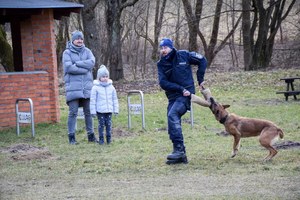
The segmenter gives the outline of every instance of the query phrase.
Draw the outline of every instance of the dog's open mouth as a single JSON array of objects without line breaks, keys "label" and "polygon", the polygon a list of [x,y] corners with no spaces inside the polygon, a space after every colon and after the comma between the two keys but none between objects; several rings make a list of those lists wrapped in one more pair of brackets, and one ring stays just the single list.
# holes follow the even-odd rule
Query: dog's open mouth
[{"label": "dog's open mouth", "polygon": [[211,103],[210,108],[213,114],[216,115],[220,112],[219,111],[217,108],[218,105],[217,104],[213,97],[210,98]]}]

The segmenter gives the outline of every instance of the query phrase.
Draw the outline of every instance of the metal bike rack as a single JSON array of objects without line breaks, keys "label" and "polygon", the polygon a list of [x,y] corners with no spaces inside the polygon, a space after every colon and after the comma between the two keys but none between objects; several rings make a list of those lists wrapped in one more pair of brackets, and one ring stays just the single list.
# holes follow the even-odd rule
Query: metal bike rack
[{"label": "metal bike rack", "polygon": [[77,119],[85,119],[84,110],[83,112],[83,107],[78,107],[78,110]]},{"label": "metal bike rack", "polygon": [[[33,138],[35,136],[34,121],[34,116],[33,103],[31,99],[29,98],[18,98],[16,101],[16,114],[17,132],[18,137],[20,133],[20,123],[31,123],[32,134]],[[30,112],[20,112],[19,109],[19,101],[28,101],[30,104]]]},{"label": "metal bike rack", "polygon": [[[78,119],[83,120],[85,120],[85,115],[84,114],[83,107],[78,107],[77,117],[75,125],[75,130],[78,130],[78,126],[77,125]],[[94,118],[92,118],[92,122],[93,128],[94,130]]]},{"label": "metal bike rack", "polygon": [[[132,90],[128,92],[127,100],[128,116],[128,127],[130,130],[131,126],[131,113],[134,114],[142,114],[142,128],[145,129],[145,122],[144,105],[144,101],[143,92],[139,90]],[[139,94],[140,96],[140,104],[131,104],[130,100],[130,96],[135,94]]]},{"label": "metal bike rack", "polygon": [[75,129],[76,131],[78,127],[77,126],[77,120],[79,119],[83,119],[84,121],[85,117],[84,114],[83,107],[78,107],[78,109],[76,121],[75,125]]}]

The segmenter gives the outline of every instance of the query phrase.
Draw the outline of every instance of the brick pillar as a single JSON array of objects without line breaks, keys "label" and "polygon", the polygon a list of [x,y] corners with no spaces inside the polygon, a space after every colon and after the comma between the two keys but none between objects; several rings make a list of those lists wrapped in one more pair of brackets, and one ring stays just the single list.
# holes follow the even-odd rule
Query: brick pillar
[{"label": "brick pillar", "polygon": [[21,24],[20,29],[21,27],[21,42],[22,50],[23,66],[23,70],[26,71],[35,71],[34,68],[34,64],[33,49],[32,28],[32,24],[30,19],[28,19],[21,22]]},{"label": "brick pillar", "polygon": [[23,62],[24,71],[47,71],[49,76],[48,86],[49,94],[50,101],[47,102],[48,106],[50,106],[46,114],[50,115],[50,121],[56,122],[60,122],[59,96],[58,79],[57,69],[56,46],[56,41],[55,36],[53,10],[51,9],[43,9],[40,15],[32,15],[31,19],[24,21],[21,25],[21,31]]}]

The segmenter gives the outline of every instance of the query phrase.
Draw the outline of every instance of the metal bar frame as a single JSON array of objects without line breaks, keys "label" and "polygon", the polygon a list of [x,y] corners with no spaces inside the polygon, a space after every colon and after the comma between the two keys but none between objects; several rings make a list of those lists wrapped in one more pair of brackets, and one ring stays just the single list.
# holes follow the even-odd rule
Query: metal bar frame
[{"label": "metal bar frame", "polygon": [[34,119],[34,115],[33,102],[30,98],[18,98],[16,101],[16,116],[17,132],[18,137],[20,133],[20,124],[18,115],[19,111],[19,106],[18,108],[19,101],[28,101],[30,103],[30,107],[31,121],[32,137],[36,136],[35,135]]},{"label": "metal bar frame", "polygon": [[127,101],[128,117],[128,126],[129,130],[131,127],[131,123],[130,108],[130,96],[135,94],[139,94],[140,96],[141,105],[142,109],[142,128],[145,129],[145,121],[144,104],[144,99],[143,92],[139,90],[130,90],[128,93],[127,97]]}]

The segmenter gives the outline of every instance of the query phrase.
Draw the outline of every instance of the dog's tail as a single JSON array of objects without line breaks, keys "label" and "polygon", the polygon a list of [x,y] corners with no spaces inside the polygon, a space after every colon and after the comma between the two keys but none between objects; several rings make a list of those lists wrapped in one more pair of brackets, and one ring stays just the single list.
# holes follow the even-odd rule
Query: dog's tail
[{"label": "dog's tail", "polygon": [[277,130],[280,138],[282,139],[284,137],[284,133],[283,133],[282,129],[278,128]]}]

